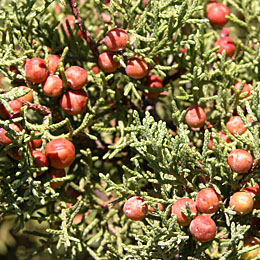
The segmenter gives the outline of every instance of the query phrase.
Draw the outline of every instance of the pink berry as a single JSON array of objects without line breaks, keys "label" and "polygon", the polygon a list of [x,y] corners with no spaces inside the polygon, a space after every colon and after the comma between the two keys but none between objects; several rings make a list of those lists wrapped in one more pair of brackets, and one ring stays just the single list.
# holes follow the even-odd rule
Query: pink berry
[{"label": "pink berry", "polygon": [[185,119],[186,123],[191,127],[194,128],[198,128],[202,127],[205,123],[206,119],[206,114],[203,108],[199,106],[193,106],[189,108],[188,108],[186,112]]},{"label": "pink berry", "polygon": [[145,201],[143,199],[137,196],[136,196],[129,198],[124,205],[123,209],[124,213],[129,219],[134,220],[139,220],[143,219],[146,215],[148,210],[148,208],[147,204],[143,205],[141,204]]},{"label": "pink berry", "polygon": [[226,53],[226,57],[228,57],[232,56],[235,52],[236,47],[234,41],[229,37],[223,37],[219,39],[218,39],[214,45],[214,47],[215,47],[219,46],[219,50],[218,48],[217,53],[222,53],[225,49]]},{"label": "pink berry", "polygon": [[[247,92],[247,94],[244,98],[248,97],[249,95],[250,97],[251,91],[251,90],[248,84],[245,83],[242,89],[241,93]],[[240,89],[242,85],[242,83],[243,82],[239,81],[235,83],[234,87],[238,90],[240,90]]]},{"label": "pink berry", "polygon": [[42,86],[44,94],[50,97],[54,97],[58,96],[62,93],[63,87],[63,83],[60,77],[56,75],[49,75],[45,81]]},{"label": "pink berry", "polygon": [[125,70],[127,75],[132,78],[137,79],[141,79],[147,76],[149,72],[150,69],[148,64],[143,60],[137,57],[136,57],[127,61],[127,64]]},{"label": "pink berry", "polygon": [[[150,88],[161,88],[163,87],[163,83],[161,78],[159,76],[155,75],[149,75],[147,78],[146,86],[148,86]],[[161,94],[158,92],[150,92],[146,93],[143,93],[150,98],[155,98],[159,96]]]},{"label": "pink berry", "polygon": [[[0,144],[1,144],[6,146],[12,143],[12,140],[8,137],[6,135],[7,131],[3,128],[0,128]],[[22,131],[22,128],[20,124],[15,123],[11,123],[8,127],[15,131],[19,132]]]},{"label": "pink berry", "polygon": [[246,129],[244,123],[240,117],[238,116],[234,116],[230,118],[226,124],[226,126],[230,133],[234,135],[237,134],[241,135],[242,134],[246,131]]},{"label": "pink berry", "polygon": [[8,111],[4,105],[0,104],[0,117],[4,119],[10,119],[18,117],[20,114],[20,110],[22,106],[22,101],[20,99],[16,99],[16,100],[9,101],[8,103],[12,110],[13,110],[13,114],[12,114]]},{"label": "pink berry", "polygon": [[48,58],[48,70],[50,74],[54,74],[56,72],[58,65],[60,61],[60,57],[57,55],[49,55]]},{"label": "pink berry", "polygon": [[219,194],[212,188],[205,188],[198,192],[198,193],[196,197],[196,205],[198,210],[203,213],[209,214],[214,213],[219,209],[220,205],[219,200],[220,202],[221,198]]},{"label": "pink berry", "polygon": [[[39,151],[35,150],[34,150],[30,153],[32,153],[33,160],[34,162],[34,166],[35,168],[48,167],[49,165],[48,159],[47,159],[46,155]],[[45,172],[37,172],[38,177],[39,176]]]},{"label": "pink berry", "polygon": [[228,7],[222,3],[210,3],[207,7],[207,17],[213,25],[218,26],[223,26],[229,21],[226,19],[226,15],[230,15],[230,11]]},{"label": "pink berry", "polygon": [[113,56],[115,55],[112,52],[108,51],[104,51],[99,55],[98,60],[99,67],[104,71],[108,73],[111,73],[116,71],[120,64],[119,62],[114,61]]},{"label": "pink berry", "polygon": [[64,112],[70,115],[75,115],[80,114],[85,110],[87,103],[88,98],[86,93],[85,91],[81,89],[82,90],[68,90],[65,92],[60,100],[60,106]]},{"label": "pink berry", "polygon": [[28,60],[27,60],[25,64],[25,75],[27,79],[28,80],[34,83],[42,83],[47,77],[48,73],[48,69],[44,60],[40,58],[33,58]]},{"label": "pink berry", "polygon": [[201,216],[198,216],[194,219],[191,222],[189,229],[191,233],[194,238],[201,242],[206,242],[210,241],[215,238],[216,232],[216,225],[213,219],[208,216],[204,215],[199,215]]},{"label": "pink berry", "polygon": [[128,38],[128,36],[125,30],[120,28],[113,28],[106,33],[105,39],[105,43],[108,49],[109,50],[115,52],[121,51],[126,49]]},{"label": "pink berry", "polygon": [[171,214],[172,214],[176,215],[177,219],[177,222],[182,226],[188,226],[190,222],[189,218],[182,212],[182,208],[186,210],[186,204],[187,202],[193,214],[194,212],[196,216],[197,214],[197,210],[195,201],[191,199],[187,198],[182,198],[180,199],[179,199],[172,205],[171,210]]},{"label": "pink berry", "polygon": [[62,169],[68,166],[74,161],[75,157],[75,148],[72,142],[64,138],[57,138],[47,143],[47,144],[45,148],[45,153],[50,162],[51,166],[57,169]]},{"label": "pink berry", "polygon": [[88,75],[86,70],[78,66],[73,66],[67,69],[66,69],[65,73],[68,83],[69,87],[74,90],[78,90],[82,88],[86,85],[88,79]]},{"label": "pink berry", "polygon": [[248,171],[252,166],[253,162],[253,158],[251,154],[248,152],[242,149],[238,149],[234,150],[229,154],[227,162],[232,170],[233,171],[239,174],[242,174],[248,172]]}]

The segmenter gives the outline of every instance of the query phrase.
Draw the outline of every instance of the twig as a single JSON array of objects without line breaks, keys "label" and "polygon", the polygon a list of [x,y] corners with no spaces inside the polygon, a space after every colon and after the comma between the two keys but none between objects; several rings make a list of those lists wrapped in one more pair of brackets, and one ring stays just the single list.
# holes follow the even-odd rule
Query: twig
[{"label": "twig", "polygon": [[90,50],[91,50],[96,61],[98,60],[99,53],[98,52],[97,46],[95,42],[88,31],[87,31],[82,19],[79,14],[79,11],[77,7],[77,3],[73,0],[68,0],[68,2],[71,8],[72,12],[75,17],[75,22],[78,26],[81,32],[84,39],[86,40]]},{"label": "twig", "polygon": [[51,114],[52,113],[50,109],[44,106],[39,104],[36,104],[26,101],[22,103],[24,104],[22,105],[26,105],[29,108],[34,110],[42,114],[47,115]]}]

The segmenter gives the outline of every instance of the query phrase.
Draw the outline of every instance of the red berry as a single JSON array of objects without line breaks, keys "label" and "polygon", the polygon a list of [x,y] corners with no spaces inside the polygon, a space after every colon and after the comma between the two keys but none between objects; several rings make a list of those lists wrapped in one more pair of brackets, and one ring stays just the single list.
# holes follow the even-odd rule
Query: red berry
[{"label": "red berry", "polygon": [[228,57],[232,56],[235,52],[236,47],[234,41],[229,37],[223,37],[219,39],[218,39],[214,45],[214,47],[215,47],[219,46],[219,50],[218,48],[217,53],[222,53],[225,49],[226,53],[226,57]]},{"label": "red berry", "polygon": [[78,66],[73,66],[67,69],[66,69],[65,73],[68,83],[69,87],[74,90],[78,90],[82,88],[86,85],[88,79],[88,75],[86,70]]},{"label": "red berry", "polygon": [[[222,139],[224,141],[227,143],[230,143],[231,141],[226,135],[224,132],[220,131],[218,131],[218,134]],[[211,136],[208,144],[208,148],[212,150],[214,145],[213,141],[213,137]]]},{"label": "red berry", "polygon": [[42,143],[42,140],[40,139],[35,139],[31,141],[32,146],[33,148],[37,148],[41,147]]},{"label": "red berry", "polygon": [[105,43],[108,49],[109,50],[115,52],[121,51],[126,49],[128,38],[128,36],[125,30],[120,28],[113,28],[106,33],[105,39]]},{"label": "red berry", "polygon": [[203,213],[209,214],[214,213],[219,209],[220,205],[219,201],[221,201],[221,198],[219,194],[212,188],[206,188],[204,189],[203,189],[199,192],[198,193],[196,197],[196,205],[198,210]]},{"label": "red berry", "polygon": [[59,138],[53,140],[48,143],[47,144],[45,148],[45,153],[50,162],[51,166],[58,169],[62,169],[68,166],[74,161],[75,157],[75,148],[72,142],[64,138]]},{"label": "red berry", "polygon": [[28,80],[35,83],[42,83],[47,77],[48,73],[48,69],[44,60],[40,58],[33,58],[31,59],[26,61],[25,66],[25,75],[27,79]]},{"label": "red berry", "polygon": [[[251,90],[248,84],[245,84],[243,87],[242,91],[240,92],[242,93],[247,92],[247,94],[244,98],[248,97],[249,95],[250,97],[251,91]],[[241,86],[242,86],[242,82],[240,81],[238,82],[236,82],[234,86],[237,90],[240,90]]]},{"label": "red berry", "polygon": [[243,121],[242,120],[239,116],[234,116],[230,118],[226,124],[226,126],[230,133],[234,135],[237,134],[241,135],[242,134],[246,131],[246,128],[243,126],[245,126]]},{"label": "red berry", "polygon": [[43,90],[44,94],[50,97],[55,97],[59,96],[62,92],[63,88],[63,82],[59,76],[55,75],[49,75],[42,85]]},{"label": "red berry", "polygon": [[188,108],[186,112],[185,119],[186,123],[191,127],[194,128],[198,128],[202,127],[205,123],[206,119],[206,114],[203,108],[199,106],[193,106],[189,108]]},{"label": "red berry", "polygon": [[[67,22],[68,20],[69,26],[72,28],[70,29],[74,29],[75,25],[74,21],[75,19],[74,15],[70,14],[71,15],[67,15],[64,19],[63,17],[62,23],[64,30],[68,38],[70,39],[70,34],[67,24],[66,20]],[[57,28],[59,29],[62,26],[60,25],[59,24]]]},{"label": "red berry", "polygon": [[[148,86],[150,88],[161,88],[163,87],[163,83],[161,78],[159,76],[155,75],[149,75],[147,79],[146,86]],[[150,98],[155,98],[159,96],[161,94],[158,92],[147,92],[149,93],[144,92],[144,94]]]},{"label": "red berry", "polygon": [[227,162],[232,170],[233,171],[239,174],[246,173],[251,167],[253,163],[253,159],[250,153],[242,149],[236,149],[229,154]]},{"label": "red berry", "polygon": [[191,222],[189,229],[191,233],[194,238],[201,242],[206,242],[210,241],[215,238],[216,232],[216,225],[213,219],[208,216],[204,215],[199,215],[201,216],[198,216],[194,219]]},{"label": "red berry", "polygon": [[99,73],[99,67],[95,65],[91,68],[91,69],[95,75]]},{"label": "red berry", "polygon": [[[12,140],[6,136],[7,131],[3,128],[0,128],[0,144],[7,146],[8,145],[12,143]],[[10,128],[15,131],[19,132],[23,130],[22,129],[21,125],[20,125],[16,123],[11,123],[10,125],[9,123],[9,128]]]},{"label": "red berry", "polygon": [[223,28],[221,31],[220,35],[221,37],[225,37],[229,35],[230,33],[230,29],[228,28]]},{"label": "red berry", "polygon": [[111,73],[116,71],[120,64],[119,62],[114,61],[113,56],[115,55],[111,52],[109,51],[105,51],[101,53],[98,58],[98,63],[99,65],[102,70],[108,73]]},{"label": "red berry", "polygon": [[141,204],[145,201],[143,199],[137,196],[136,196],[129,198],[125,203],[123,209],[124,213],[129,219],[137,221],[137,220],[141,220],[146,216],[148,209],[148,208],[147,204],[143,205]]},{"label": "red berry", "polygon": [[172,214],[176,215],[177,219],[177,222],[182,226],[187,226],[190,224],[190,220],[189,219],[182,211],[182,209],[185,209],[186,211],[186,203],[188,203],[192,213],[196,213],[194,214],[197,215],[197,210],[195,201],[191,199],[187,198],[183,198],[179,199],[172,205],[171,210],[171,214]]},{"label": "red berry", "polygon": [[252,197],[246,192],[235,192],[230,199],[229,206],[232,207],[234,206],[234,212],[235,210],[238,215],[245,215],[249,213],[253,210],[254,202]]},{"label": "red berry", "polygon": [[[66,176],[65,170],[63,169],[50,168],[48,173],[50,178],[50,179],[61,178]],[[58,182],[51,182],[50,185],[53,189],[56,189],[62,186],[65,183],[62,181]]]},{"label": "red berry", "polygon": [[70,115],[75,115],[80,114],[85,110],[88,98],[86,93],[85,91],[81,89],[82,90],[67,90],[63,95],[60,101],[60,106],[64,112]]},{"label": "red berry", "polygon": [[60,57],[57,55],[49,55],[48,58],[48,70],[50,74],[54,74],[56,72],[58,65],[60,61]]},{"label": "red berry", "polygon": [[257,183],[256,182],[254,187],[252,186],[247,187],[242,190],[244,192],[246,192],[253,198],[258,195],[259,191],[259,184]]},{"label": "red berry", "polygon": [[[27,94],[19,98],[20,101],[25,102],[32,102],[33,100],[33,93],[31,89]],[[23,91],[31,88],[28,87],[26,86],[19,86],[18,89],[19,90]]]},{"label": "red berry", "polygon": [[225,16],[228,15],[230,15],[230,11],[228,7],[222,3],[210,3],[208,7],[207,5],[207,17],[213,25],[218,26],[224,26],[228,21]]},{"label": "red berry", "polygon": [[127,64],[125,70],[127,75],[132,78],[137,79],[141,79],[147,76],[149,72],[150,69],[148,64],[143,60],[137,57],[136,57],[127,61]]},{"label": "red berry", "polygon": [[12,114],[8,111],[4,105],[0,104],[0,117],[2,117],[4,119],[10,119],[18,117],[20,114],[20,110],[22,106],[22,103],[20,99],[16,99],[16,100],[9,101],[8,103],[12,110],[13,110],[13,114]]},{"label": "red berry", "polygon": [[[260,238],[251,236],[246,238],[245,237],[243,250],[246,249],[248,249],[254,246],[259,245],[260,245]],[[257,248],[248,252],[242,254],[241,256],[241,260],[248,260],[255,259],[258,255],[258,254],[260,247]]]},{"label": "red berry", "polygon": [[[34,162],[34,166],[35,168],[48,167],[49,165],[46,155],[39,151],[35,150],[31,151]],[[38,177],[39,176],[45,172],[37,172]]]}]

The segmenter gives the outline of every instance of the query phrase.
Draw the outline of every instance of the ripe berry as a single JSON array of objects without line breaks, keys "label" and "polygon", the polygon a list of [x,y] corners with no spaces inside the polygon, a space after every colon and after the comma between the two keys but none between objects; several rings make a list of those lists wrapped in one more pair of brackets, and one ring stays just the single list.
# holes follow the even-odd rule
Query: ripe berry
[{"label": "ripe berry", "polygon": [[63,88],[63,82],[59,76],[55,75],[49,75],[42,85],[43,90],[44,94],[50,97],[55,97],[59,96],[62,92]]},{"label": "ripe berry", "polygon": [[69,87],[74,90],[78,90],[85,86],[87,82],[88,78],[88,75],[86,70],[78,66],[73,66],[67,69],[66,69],[65,73],[68,83]]},{"label": "ripe berry", "polygon": [[106,33],[105,40],[105,45],[107,46],[108,50],[115,52],[121,51],[126,49],[128,38],[128,36],[125,30],[120,28],[113,28]]},{"label": "ripe berry", "polygon": [[196,213],[194,214],[197,215],[197,210],[195,201],[191,200],[193,199],[186,198],[183,198],[179,199],[172,205],[170,213],[176,215],[177,219],[177,222],[182,226],[187,226],[190,224],[190,220],[189,219],[182,211],[182,209],[183,209],[187,210],[186,205],[187,202],[189,206],[192,213]]},{"label": "ripe berry", "polygon": [[257,183],[254,184],[256,185],[247,187],[242,190],[244,192],[246,192],[253,198],[258,195],[259,191],[259,184]]},{"label": "ripe berry", "polygon": [[[67,15],[64,19],[63,17],[62,24],[62,25],[67,36],[69,40],[70,38],[70,33],[68,28],[66,20],[67,22],[68,20],[69,26],[72,28],[70,29],[74,29],[75,25],[74,21],[75,19],[74,15],[70,14],[71,15]],[[62,26],[60,25],[58,25],[58,29]]]},{"label": "ripe berry", "polygon": [[[227,143],[230,143],[231,141],[226,135],[224,132],[220,131],[218,131],[218,134],[222,139],[224,141]],[[213,137],[211,136],[208,144],[208,148],[212,150],[214,145],[213,141]]]},{"label": "ripe berry", "polygon": [[60,61],[60,57],[57,55],[48,55],[48,68],[49,74],[54,74],[56,72],[58,65]]},{"label": "ripe berry", "polygon": [[22,103],[20,99],[16,99],[16,100],[9,101],[8,103],[12,110],[13,110],[13,114],[12,114],[8,111],[4,105],[0,104],[0,117],[2,117],[4,119],[10,119],[18,117],[20,114],[20,110],[22,106]]},{"label": "ripe berry", "polygon": [[31,141],[32,146],[33,148],[37,148],[41,147],[42,143],[42,140],[40,139],[35,139]]},{"label": "ripe berry", "polygon": [[35,83],[42,83],[47,77],[48,73],[48,69],[44,60],[40,58],[33,58],[28,60],[27,60],[25,64],[25,75],[27,79],[28,80]]},{"label": "ripe berry", "polygon": [[242,134],[246,131],[246,128],[243,126],[245,126],[243,121],[242,120],[239,116],[234,116],[230,118],[226,124],[226,126],[230,133],[234,135],[237,134],[241,135]]},{"label": "ripe berry", "polygon": [[[245,84],[243,87],[243,88],[241,92],[242,93],[247,92],[247,94],[244,98],[248,97],[249,95],[250,97],[251,91],[251,90],[248,84]],[[242,86],[242,82],[240,81],[239,81],[235,83],[234,87],[238,90],[240,90],[241,86]]]},{"label": "ripe berry", "polygon": [[147,76],[149,72],[150,69],[148,64],[143,60],[137,57],[136,57],[127,61],[127,64],[125,70],[127,75],[132,78],[137,79],[141,79]]},{"label": "ripe berry", "polygon": [[199,192],[198,193],[196,197],[196,205],[198,210],[203,213],[209,214],[214,213],[219,209],[220,205],[219,200],[220,202],[221,198],[219,194],[212,188],[206,188],[204,189],[203,189]]},{"label": "ripe berry", "polygon": [[[0,128],[0,144],[7,146],[8,145],[12,143],[12,140],[6,136],[7,131],[3,128]],[[10,128],[15,131],[19,132],[23,130],[22,129],[21,125],[20,125],[16,123],[11,123],[10,125],[9,123],[9,128]]]},{"label": "ripe berry", "polygon": [[[32,102],[33,100],[33,93],[31,89],[27,94],[19,98],[20,101],[25,102]],[[19,90],[23,91],[28,89],[29,90],[30,88],[26,86],[19,86],[18,89]]]},{"label": "ripe berry", "polygon": [[246,192],[235,192],[230,199],[229,206],[232,207],[234,206],[234,212],[235,210],[238,215],[245,215],[249,213],[253,210],[254,202],[252,197]]},{"label": "ripe berry", "polygon": [[116,71],[120,64],[119,62],[114,61],[113,56],[115,55],[112,52],[108,51],[104,51],[99,55],[98,60],[99,67],[104,71],[108,73],[111,73]]},{"label": "ripe berry", "polygon": [[189,229],[191,233],[194,238],[201,242],[206,242],[210,241],[215,238],[216,232],[216,225],[213,219],[208,216],[204,215],[200,215],[193,219],[190,224]]},{"label": "ripe berry", "polygon": [[50,162],[51,166],[58,169],[62,169],[68,166],[74,161],[75,157],[75,148],[72,142],[64,138],[58,138],[53,140],[48,143],[47,144],[45,148],[45,153]]},{"label": "ripe berry", "polygon": [[228,15],[230,15],[230,11],[228,7],[222,3],[211,3],[207,5],[207,17],[213,25],[218,26],[224,26],[228,21],[225,16]]},{"label": "ripe berry", "polygon": [[193,106],[189,108],[188,108],[186,112],[185,119],[186,123],[191,127],[194,128],[198,128],[202,127],[205,123],[206,119],[206,114],[203,108],[199,106]]},{"label": "ripe berry", "polygon": [[218,48],[217,53],[222,53],[225,49],[226,53],[226,57],[228,57],[232,56],[235,52],[236,47],[234,41],[229,37],[220,37],[222,38],[218,39],[214,45],[214,47],[215,47],[219,46],[219,50]]},{"label": "ripe berry", "polygon": [[[150,88],[161,88],[163,87],[163,83],[161,78],[159,76],[155,75],[149,75],[147,79],[146,86],[148,86]],[[144,94],[150,98],[155,98],[159,96],[161,94],[158,92],[147,92],[149,93],[144,92]]]},{"label": "ripe berry", "polygon": [[129,219],[137,221],[137,220],[141,220],[146,216],[148,209],[148,208],[147,204],[143,205],[141,204],[145,201],[140,197],[136,196],[133,196],[126,201],[123,208],[124,213]]},{"label": "ripe berry", "polygon": [[88,98],[86,93],[85,91],[81,89],[82,90],[68,90],[65,92],[60,100],[60,106],[64,112],[70,115],[74,115],[81,114],[84,110],[86,106]]},{"label": "ripe berry", "polygon": [[242,149],[236,149],[229,154],[227,162],[232,170],[233,171],[239,174],[246,173],[251,167],[253,163],[253,159],[250,153]]},{"label": "ripe berry", "polygon": [[[66,176],[65,170],[63,169],[50,168],[48,173],[50,178],[50,179],[61,178]],[[59,181],[61,182],[51,182],[50,185],[53,189],[56,189],[60,187],[64,184],[64,181]]]},{"label": "ripe berry", "polygon": [[[47,159],[46,155],[39,151],[35,150],[34,150],[30,153],[32,153],[33,160],[34,162],[34,166],[35,168],[48,167],[49,165],[48,159]],[[39,176],[45,172],[37,172],[38,177]]]},{"label": "ripe berry", "polygon": [[[257,237],[250,236],[250,237],[245,238],[244,243],[244,248],[242,249],[248,249],[256,245],[260,245],[260,239]],[[257,257],[260,247],[257,248],[241,255],[241,260],[246,260],[255,259],[253,258]]]},{"label": "ripe berry", "polygon": [[91,69],[95,75],[99,73],[99,67],[95,65],[91,68]]}]

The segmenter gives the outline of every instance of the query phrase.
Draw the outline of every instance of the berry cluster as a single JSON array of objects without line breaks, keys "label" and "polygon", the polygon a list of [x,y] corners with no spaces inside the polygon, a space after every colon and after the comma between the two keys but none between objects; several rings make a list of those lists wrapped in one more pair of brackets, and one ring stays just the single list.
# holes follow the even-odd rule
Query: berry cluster
[{"label": "berry cluster", "polygon": [[[123,51],[127,48],[128,36],[127,32],[121,28],[113,28],[106,33],[104,41],[107,48],[107,50],[99,54],[98,61],[98,65],[103,71],[107,73],[111,73],[116,72],[120,65],[121,64],[113,59],[116,53]],[[149,88],[153,89],[154,88],[162,88],[163,84],[162,79],[158,76],[153,74],[148,76],[150,69],[150,65],[145,62],[142,58],[137,56],[127,60],[126,64],[125,73],[131,78],[136,80],[146,78],[146,82],[145,85]],[[158,92],[147,92],[143,93],[150,98],[156,98],[161,94]]]}]

